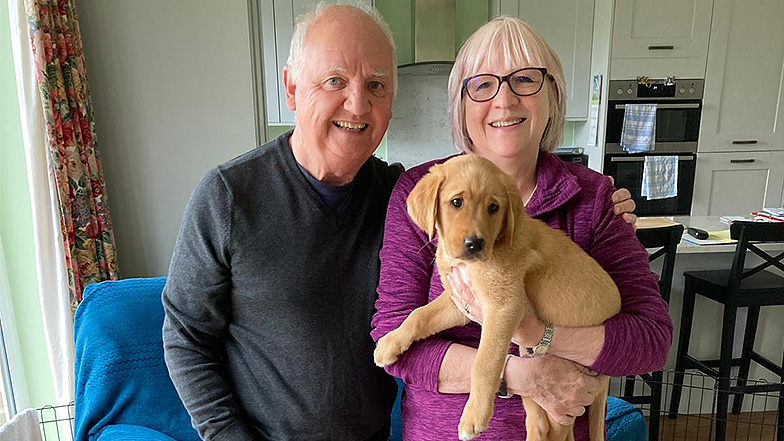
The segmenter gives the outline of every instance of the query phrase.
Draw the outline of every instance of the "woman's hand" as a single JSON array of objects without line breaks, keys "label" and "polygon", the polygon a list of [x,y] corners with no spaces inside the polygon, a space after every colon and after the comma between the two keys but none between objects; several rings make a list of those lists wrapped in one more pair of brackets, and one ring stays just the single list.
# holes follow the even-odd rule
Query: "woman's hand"
[{"label": "woman's hand", "polygon": [[[483,313],[481,303],[477,298],[472,289],[472,286],[464,266],[454,267],[450,275],[446,276],[452,289],[451,299],[453,303],[461,313],[471,320],[481,325],[483,321]],[[541,322],[533,311],[527,297],[524,300],[524,315],[517,327],[512,338],[512,342],[522,347],[532,347],[539,343],[544,333],[545,325]]]},{"label": "woman's hand", "polygon": [[529,397],[550,414],[559,424],[569,425],[574,423],[575,418],[583,414],[586,406],[592,404],[601,388],[601,382],[597,377],[598,373],[571,361],[551,355],[546,355],[540,357],[525,359],[518,357],[512,357],[507,365],[505,375],[508,390],[517,395]]},{"label": "woman's hand", "polygon": [[453,303],[461,313],[471,320],[481,325],[483,320],[481,304],[473,292],[471,283],[464,266],[452,267],[452,272],[447,276],[452,292],[451,299]]}]

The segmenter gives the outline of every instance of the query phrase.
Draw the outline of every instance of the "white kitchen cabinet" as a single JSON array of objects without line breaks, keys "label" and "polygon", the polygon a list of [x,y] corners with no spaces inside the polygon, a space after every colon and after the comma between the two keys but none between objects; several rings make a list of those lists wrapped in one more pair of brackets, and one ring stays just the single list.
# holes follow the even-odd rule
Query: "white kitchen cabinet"
[{"label": "white kitchen cabinet", "polygon": [[611,71],[611,79],[633,79],[642,74],[651,78],[662,78],[673,75],[680,78],[704,78],[711,22],[711,14],[714,0],[616,0],[614,14]]},{"label": "white kitchen cabinet", "polygon": [[586,120],[588,115],[589,87],[591,83],[590,70],[593,29],[594,0],[553,0],[546,2],[534,0],[500,0],[498,11],[502,15],[517,17],[531,24],[547,41],[557,53],[562,63],[567,87],[567,109],[566,118],[573,120]]},{"label": "white kitchen cabinet", "polygon": [[715,0],[708,57],[699,147],[699,152],[784,150],[784,68],[784,0],[755,0],[752,7],[747,0]]},{"label": "white kitchen cabinet", "polygon": [[782,190],[784,186],[784,152],[736,152],[734,153],[698,153],[697,158],[694,192],[691,215],[747,215],[751,212],[766,207],[782,207]]}]

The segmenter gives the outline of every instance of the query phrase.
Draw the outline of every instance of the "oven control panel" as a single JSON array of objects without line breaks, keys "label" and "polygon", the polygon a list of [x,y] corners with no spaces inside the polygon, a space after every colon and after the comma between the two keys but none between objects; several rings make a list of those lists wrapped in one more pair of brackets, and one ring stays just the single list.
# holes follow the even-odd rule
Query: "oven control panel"
[{"label": "oven control panel", "polygon": [[677,79],[669,84],[662,80],[650,80],[645,84],[638,83],[638,80],[616,80],[610,81],[609,96],[609,100],[616,101],[654,101],[658,99],[679,100],[701,100],[703,96],[704,80],[700,79]]}]

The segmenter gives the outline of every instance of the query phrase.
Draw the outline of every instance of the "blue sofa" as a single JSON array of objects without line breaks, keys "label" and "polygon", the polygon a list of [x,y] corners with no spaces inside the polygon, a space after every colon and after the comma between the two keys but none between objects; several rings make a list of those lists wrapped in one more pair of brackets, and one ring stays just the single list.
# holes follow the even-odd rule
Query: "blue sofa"
[{"label": "blue sofa", "polygon": [[74,428],[76,441],[152,440],[157,441],[200,441],[198,434],[191,426],[190,419],[173,386],[164,362],[161,331],[163,320],[161,297],[165,277],[145,279],[129,279],[89,285],[85,290],[83,300],[76,312],[74,322],[75,356],[75,403]]},{"label": "blue sofa", "polygon": [[[76,441],[199,441],[199,436],[191,426],[189,417],[177,395],[164,364],[161,334],[163,315],[161,292],[165,283],[165,277],[104,282],[90,285],[84,291],[84,298],[76,313],[74,323],[75,349],[75,413],[74,428]],[[647,439],[644,419],[638,409],[618,399],[611,398],[608,403],[607,429],[609,441],[643,441]],[[392,441],[401,441],[400,408],[400,391],[392,413]]]}]

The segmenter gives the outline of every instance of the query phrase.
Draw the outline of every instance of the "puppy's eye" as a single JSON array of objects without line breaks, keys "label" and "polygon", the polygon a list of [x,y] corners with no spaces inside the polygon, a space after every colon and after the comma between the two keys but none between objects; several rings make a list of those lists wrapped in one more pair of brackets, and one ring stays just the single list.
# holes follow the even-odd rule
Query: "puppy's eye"
[{"label": "puppy's eye", "polygon": [[492,203],[487,208],[488,213],[492,214],[497,212],[499,208],[498,204]]},{"label": "puppy's eye", "polygon": [[453,198],[450,202],[453,207],[458,208],[462,207],[463,202],[462,198]]}]

